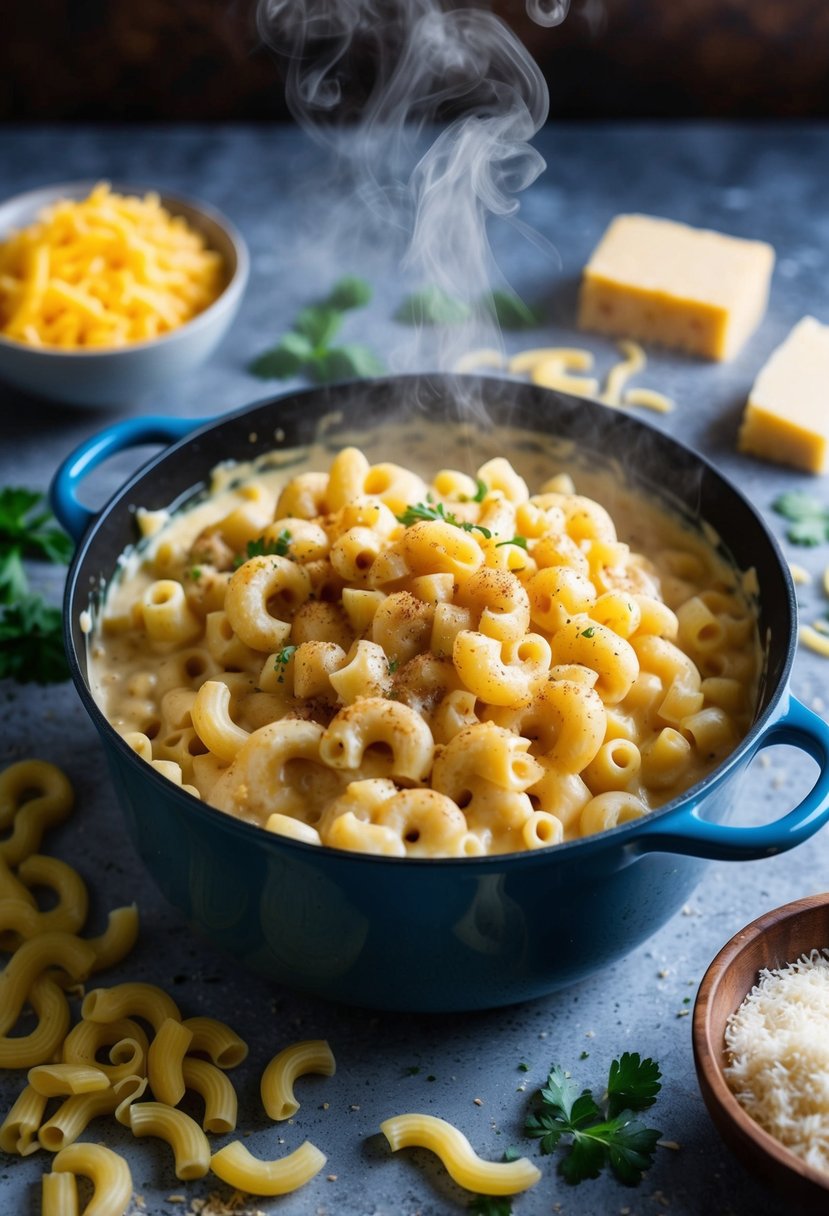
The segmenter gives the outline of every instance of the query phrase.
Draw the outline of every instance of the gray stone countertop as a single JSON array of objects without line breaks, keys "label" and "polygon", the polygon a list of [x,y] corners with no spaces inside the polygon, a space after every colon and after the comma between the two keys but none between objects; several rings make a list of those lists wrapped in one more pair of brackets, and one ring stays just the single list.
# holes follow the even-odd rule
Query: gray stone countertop
[{"label": "gray stone countertop", "polygon": [[[142,979],[168,986],[186,1014],[208,1013],[228,1020],[251,1044],[251,1055],[236,1075],[245,1144],[265,1157],[290,1150],[307,1137],[326,1151],[329,1165],[306,1189],[291,1197],[255,1200],[243,1211],[350,1216],[440,1216],[465,1209],[466,1197],[429,1153],[408,1151],[392,1157],[377,1134],[382,1118],[405,1109],[422,1109],[456,1121],[483,1156],[498,1160],[505,1146],[522,1143],[544,1168],[543,1182],[514,1203],[515,1216],[589,1216],[789,1213],[793,1210],[743,1169],[721,1141],[702,1104],[693,1064],[689,1014],[700,978],[723,942],[765,910],[828,887],[829,835],[826,831],[792,853],[749,864],[712,863],[684,911],[623,960],[573,988],[518,1007],[467,1015],[394,1015],[334,1006],[268,985],[210,949],[159,896],[126,838],[98,738],[71,685],[45,688],[0,683],[0,764],[35,754],[63,766],[77,789],[75,817],[49,835],[45,847],[79,866],[92,894],[88,933],[101,931],[109,907],[136,899],[141,915],[140,944],[103,982]],[[751,380],[771,350],[803,314],[829,319],[829,129],[817,126],[757,125],[549,125],[535,141],[549,167],[523,197],[521,218],[549,243],[540,249],[505,222],[492,226],[492,243],[504,277],[527,299],[546,301],[552,321],[536,333],[506,335],[508,350],[561,342],[589,346],[602,373],[616,358],[612,343],[574,331],[575,287],[581,268],[612,215],[638,210],[773,243],[778,256],[767,317],[737,360],[721,366],[653,351],[639,383],[663,390],[677,402],[673,414],[641,416],[703,452],[741,487],[783,543],[785,554],[811,571],[815,581],[799,590],[806,620],[826,612],[821,580],[829,549],[792,549],[769,505],[781,490],[806,488],[829,501],[828,483],[736,454],[737,425]],[[150,411],[207,418],[281,390],[251,378],[245,366],[343,272],[364,272],[377,287],[370,309],[348,319],[347,337],[386,352],[398,350],[406,337],[390,318],[403,290],[388,254],[347,227],[348,208],[328,197],[312,151],[297,131],[270,127],[88,128],[68,127],[0,129],[0,197],[57,181],[100,177],[192,195],[219,206],[241,227],[253,254],[250,286],[232,331],[206,365],[152,400],[119,402],[104,411],[49,405],[0,387],[0,482],[46,488],[59,461],[80,441],[119,418]],[[639,1187],[629,1190],[606,1176],[572,1189],[520,1134],[529,1099],[553,1061],[563,1062],[585,1084],[600,1090],[612,1057],[627,1049],[655,1056],[664,1074],[664,1088],[652,1116],[667,1142]],[[339,1063],[336,1077],[304,1080],[302,1112],[290,1126],[269,1127],[258,1105],[258,1071],[292,1037],[329,1039]],[[129,1156],[136,1193],[135,1210],[158,1216],[188,1211],[193,1200],[228,1188],[208,1178],[185,1185],[175,1180],[169,1151],[156,1140],[134,1141],[99,1124],[89,1131]],[[814,779],[812,763],[782,747],[753,767],[742,790],[739,822],[758,822],[782,816]],[[39,1177],[49,1164],[43,1151],[27,1158],[4,1157],[0,1166],[0,1211],[15,1216],[39,1212]],[[827,661],[800,648],[792,691],[822,713]],[[93,491],[101,502],[126,474],[124,459],[102,472]],[[0,1077],[0,1111],[6,1111],[22,1085],[21,1073]],[[57,600],[62,573],[37,567],[32,578]]]}]

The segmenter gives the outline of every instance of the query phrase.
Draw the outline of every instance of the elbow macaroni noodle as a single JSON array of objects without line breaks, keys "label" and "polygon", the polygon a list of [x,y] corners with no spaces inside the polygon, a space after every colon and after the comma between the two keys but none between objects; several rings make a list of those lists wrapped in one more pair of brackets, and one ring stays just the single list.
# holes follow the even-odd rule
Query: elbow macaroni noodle
[{"label": "elbow macaroni noodle", "polygon": [[[392,856],[462,857],[549,847],[640,817],[695,783],[735,746],[752,721],[759,657],[755,615],[735,570],[698,534],[637,499],[633,519],[615,521],[607,509],[559,474],[534,492],[503,456],[482,463],[475,477],[445,468],[428,484],[415,473],[389,462],[372,465],[359,449],[343,448],[325,473],[301,473],[290,480],[258,467],[172,518],[131,558],[110,591],[91,649],[92,691],[133,750],[171,780],[226,812],[303,843]],[[619,538],[617,522],[634,532],[636,547]]]}]

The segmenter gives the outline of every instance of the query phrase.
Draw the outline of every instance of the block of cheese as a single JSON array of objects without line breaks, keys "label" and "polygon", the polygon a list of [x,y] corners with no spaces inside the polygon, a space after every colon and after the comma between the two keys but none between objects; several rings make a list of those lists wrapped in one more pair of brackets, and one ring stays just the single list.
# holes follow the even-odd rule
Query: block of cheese
[{"label": "block of cheese", "polygon": [[768,243],[733,237],[660,218],[633,214],[617,216],[610,224],[584,270],[580,293],[578,324],[583,329],[657,343],[715,360],[730,359],[753,333],[765,313],[775,252]]},{"label": "block of cheese", "polygon": [[783,343],[774,351],[759,373],[751,390],[739,433],[738,446],[741,451],[817,474],[829,470],[829,327],[808,316],[797,323]]}]

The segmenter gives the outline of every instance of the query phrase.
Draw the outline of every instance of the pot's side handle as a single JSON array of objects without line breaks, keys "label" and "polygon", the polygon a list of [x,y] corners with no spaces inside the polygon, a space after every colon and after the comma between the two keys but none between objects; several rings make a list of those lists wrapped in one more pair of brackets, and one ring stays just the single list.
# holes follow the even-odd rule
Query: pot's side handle
[{"label": "pot's side handle", "polygon": [[773,856],[799,845],[818,831],[829,818],[829,726],[819,716],[792,697],[785,713],[759,739],[755,752],[775,744],[789,744],[807,752],[818,763],[820,771],[814,786],[799,804],[781,819],[760,826],[742,827],[723,825],[704,820],[693,810],[678,814],[676,821],[644,823],[635,844],[640,852],[669,852],[716,860],[753,860]]},{"label": "pot's side handle", "polygon": [[145,444],[167,444],[177,441],[204,424],[205,420],[159,416],[150,416],[119,422],[88,439],[67,456],[58,468],[50,487],[50,500],[53,512],[66,531],[78,542],[97,514],[81,503],[76,495],[78,487],[85,477],[108,457],[127,449]]}]

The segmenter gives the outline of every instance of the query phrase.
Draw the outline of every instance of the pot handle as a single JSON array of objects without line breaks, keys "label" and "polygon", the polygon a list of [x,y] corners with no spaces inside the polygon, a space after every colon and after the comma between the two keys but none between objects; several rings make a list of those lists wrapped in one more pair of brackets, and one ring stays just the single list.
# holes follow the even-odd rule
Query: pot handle
[{"label": "pot handle", "polygon": [[829,724],[792,696],[786,711],[759,739],[754,750],[754,756],[763,748],[778,744],[789,744],[807,752],[819,765],[820,771],[814,786],[799,804],[782,818],[771,823],[752,827],[737,827],[718,824],[700,818],[695,810],[678,812],[676,824],[658,822],[644,823],[636,840],[637,851],[676,853],[714,860],[756,860],[782,853],[808,840],[829,818]]},{"label": "pot handle", "polygon": [[50,485],[50,502],[54,513],[60,523],[75,541],[79,541],[97,514],[79,502],[76,491],[82,480],[108,457],[129,448],[152,443],[168,444],[176,441],[205,424],[205,419],[178,418],[162,416],[149,416],[119,422],[95,435],[78,446],[60,465]]}]

